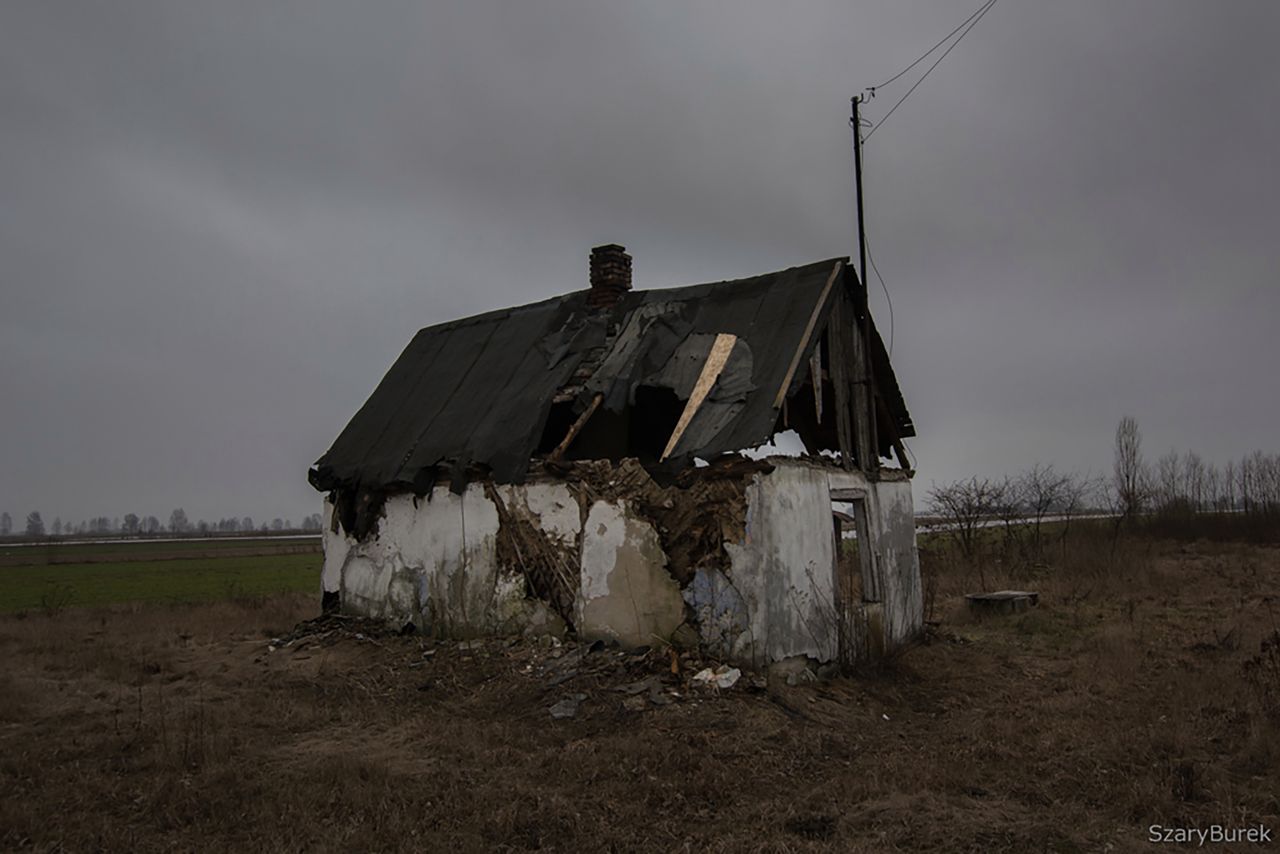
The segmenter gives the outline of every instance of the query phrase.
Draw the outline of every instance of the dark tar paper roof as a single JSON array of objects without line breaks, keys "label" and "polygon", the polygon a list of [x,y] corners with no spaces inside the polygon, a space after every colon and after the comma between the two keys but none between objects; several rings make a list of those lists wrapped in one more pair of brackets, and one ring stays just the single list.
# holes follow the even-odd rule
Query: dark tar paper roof
[{"label": "dark tar paper roof", "polygon": [[[737,336],[726,367],[673,453],[676,462],[753,447],[767,441],[778,428],[779,411],[772,405],[835,266],[841,270],[832,294],[861,287],[844,257],[745,279],[678,288],[628,292],[610,309],[589,308],[586,290],[538,302],[432,326],[418,332],[365,403],[309,473],[316,489],[413,489],[424,493],[443,468],[456,478],[475,466],[486,468],[497,482],[520,482],[525,477],[556,393],[574,384],[579,367],[593,369],[580,391],[579,411],[596,392],[604,393],[604,408],[620,411],[634,400],[634,389],[643,383],[667,386],[686,399],[717,333]],[[881,339],[872,327],[872,356],[878,388],[903,438],[915,433]],[[832,300],[829,295],[809,339],[805,360],[820,338]],[[808,362],[802,361],[792,381],[792,388],[805,376]]]}]

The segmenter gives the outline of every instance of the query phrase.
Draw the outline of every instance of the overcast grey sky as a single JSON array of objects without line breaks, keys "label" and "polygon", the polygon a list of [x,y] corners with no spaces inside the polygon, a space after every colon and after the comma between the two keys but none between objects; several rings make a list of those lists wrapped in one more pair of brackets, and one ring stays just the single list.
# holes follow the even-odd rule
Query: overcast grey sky
[{"label": "overcast grey sky", "polygon": [[[665,287],[748,275],[854,252],[848,96],[897,72],[978,7],[977,1],[796,2],[125,2],[6,2],[0,17],[0,510],[65,518],[185,510],[194,518],[302,516],[320,508],[305,475],[419,327],[585,287],[589,247],[619,241],[634,255],[636,287]],[[895,367],[919,431],[917,501],[932,481],[1013,471],[1040,460],[1079,470],[1107,468],[1116,420],[1136,415],[1152,454],[1177,446],[1219,461],[1258,447],[1280,451],[1276,428],[1280,129],[1280,3],[1236,0],[1003,0],[866,144],[866,186],[870,241],[896,308]],[[884,89],[865,111],[877,121],[917,75]],[[872,307],[887,332],[887,307],[877,287]]]}]

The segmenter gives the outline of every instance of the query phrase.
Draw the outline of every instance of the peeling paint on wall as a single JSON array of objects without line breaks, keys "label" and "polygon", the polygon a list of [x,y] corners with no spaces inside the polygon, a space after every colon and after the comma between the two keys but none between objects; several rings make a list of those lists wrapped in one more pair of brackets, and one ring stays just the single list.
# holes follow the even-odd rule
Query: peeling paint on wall
[{"label": "peeling paint on wall", "polygon": [[837,628],[834,607],[834,550],[831,536],[813,536],[813,531],[831,531],[830,506],[825,469],[775,460],[776,466],[771,473],[757,476],[747,492],[751,513],[746,542],[726,545],[732,561],[728,574],[748,605],[751,635],[756,639],[753,663],[760,664],[802,655],[820,661],[835,660],[837,652]]},{"label": "peeling paint on wall", "polygon": [[684,601],[677,583],[667,570],[667,560],[653,526],[627,511],[627,502],[596,501],[591,507],[583,532],[582,568],[579,631],[584,638],[616,640],[625,646],[639,646],[669,641],[674,632],[684,621]]},{"label": "peeling paint on wall", "polygon": [[740,660],[753,658],[753,641],[747,604],[729,577],[718,568],[701,568],[695,574],[693,581],[683,592],[683,597],[694,613],[694,621],[703,644],[710,653],[727,659]]},{"label": "peeling paint on wall", "polygon": [[[564,477],[520,485],[471,482],[458,496],[442,483],[421,499],[405,494],[388,496],[375,531],[362,541],[347,535],[326,505],[324,591],[339,593],[343,610],[414,625],[432,634],[462,636],[491,633],[575,633],[634,646],[670,641],[685,624],[710,654],[755,666],[800,657],[822,661],[866,659],[910,642],[920,631],[923,617],[910,480],[890,477],[876,481],[821,461],[774,458],[744,470],[712,466],[690,470],[683,485],[658,486],[635,461],[572,464]],[[881,601],[857,603],[852,614],[835,596],[836,539],[830,533],[832,490],[861,494]],[[840,619],[857,628],[854,637],[841,637]],[[564,588],[548,586],[546,572],[554,572]]]}]

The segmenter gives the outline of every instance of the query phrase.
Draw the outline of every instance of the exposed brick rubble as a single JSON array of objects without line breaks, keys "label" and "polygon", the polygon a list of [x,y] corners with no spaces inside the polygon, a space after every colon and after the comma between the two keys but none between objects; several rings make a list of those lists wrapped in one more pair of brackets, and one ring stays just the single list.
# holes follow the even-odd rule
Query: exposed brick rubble
[{"label": "exposed brick rubble", "polygon": [[689,584],[699,566],[727,566],[728,557],[723,548],[723,542],[740,542],[744,536],[747,503],[746,489],[755,473],[773,470],[767,462],[738,458],[731,458],[706,467],[686,469],[668,486],[658,484],[636,459],[625,459],[615,464],[607,461],[575,461],[566,476],[584,509],[597,499],[624,499],[655,527],[668,560],[667,569],[682,586]]}]

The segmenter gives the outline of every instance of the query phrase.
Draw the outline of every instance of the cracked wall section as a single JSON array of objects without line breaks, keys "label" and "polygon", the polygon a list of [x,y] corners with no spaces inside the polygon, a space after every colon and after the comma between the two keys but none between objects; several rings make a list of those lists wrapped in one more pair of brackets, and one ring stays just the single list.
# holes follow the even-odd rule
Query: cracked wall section
[{"label": "cracked wall section", "polygon": [[669,642],[676,629],[685,621],[685,606],[679,586],[667,570],[667,558],[654,527],[632,512],[627,499],[614,501],[597,500],[590,508],[583,530],[581,593],[578,603],[579,635],[585,639],[615,640],[626,648]]},{"label": "cracked wall section", "polygon": [[730,458],[709,466],[686,469],[666,484],[661,484],[634,458],[616,464],[600,461],[574,463],[567,476],[584,509],[596,501],[625,499],[635,515],[648,521],[656,531],[667,559],[667,569],[683,589],[690,584],[699,569],[726,566],[729,560],[723,544],[742,540],[747,513],[747,489],[754,475],[771,470],[772,466],[766,463],[738,458]]}]

